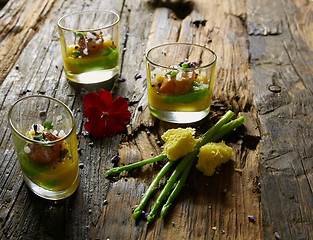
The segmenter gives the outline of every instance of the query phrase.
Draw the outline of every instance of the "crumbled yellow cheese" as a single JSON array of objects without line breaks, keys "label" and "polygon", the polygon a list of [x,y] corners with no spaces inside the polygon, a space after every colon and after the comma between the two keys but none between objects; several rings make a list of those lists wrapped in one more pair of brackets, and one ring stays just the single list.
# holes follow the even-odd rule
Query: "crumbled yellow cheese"
[{"label": "crumbled yellow cheese", "polygon": [[170,129],[165,132],[161,137],[162,139],[165,143],[163,147],[163,154],[167,156],[168,159],[174,161],[184,156],[188,153],[194,150],[194,145],[202,139],[195,139],[194,135],[196,131],[192,128],[185,128],[187,129],[178,128],[176,129]]},{"label": "crumbled yellow cheese", "polygon": [[213,175],[217,167],[221,165],[223,163],[225,163],[230,160],[234,153],[233,154],[232,148],[228,146],[223,141],[219,143],[211,142],[206,144],[199,149],[198,160],[198,162],[196,166],[198,170],[202,172],[204,175],[211,176]]}]

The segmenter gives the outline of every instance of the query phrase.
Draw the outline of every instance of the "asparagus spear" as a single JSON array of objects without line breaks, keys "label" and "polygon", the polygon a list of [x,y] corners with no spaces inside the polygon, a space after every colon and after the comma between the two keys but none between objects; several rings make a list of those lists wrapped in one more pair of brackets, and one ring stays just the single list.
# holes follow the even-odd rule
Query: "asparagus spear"
[{"label": "asparagus spear", "polygon": [[177,167],[176,167],[164,188],[159,195],[154,205],[153,205],[149,214],[147,217],[147,222],[150,223],[154,218],[157,213],[157,211],[160,206],[168,193],[169,193],[177,179],[180,175],[182,172],[190,162],[194,162],[198,153],[200,147],[207,143],[218,130],[226,123],[230,120],[233,115],[233,111],[228,111],[221,119],[202,136],[202,140],[196,144],[193,151],[188,153],[182,160]]},{"label": "asparagus spear", "polygon": [[174,161],[168,161],[159,172],[156,176],[153,181],[150,185],[146,192],[142,197],[140,204],[136,207],[133,213],[133,218],[134,220],[139,217],[148,200],[150,196],[155,189],[158,183],[171,166],[176,162]]},{"label": "asparagus spear", "polygon": [[[180,178],[175,187],[168,198],[166,203],[163,206],[160,214],[161,218],[164,218],[168,211],[172,203],[179,194],[188,176],[191,167],[193,162],[192,160],[189,164],[183,171]],[[238,119],[230,121],[229,123],[223,125],[210,140],[210,142],[213,142],[218,140],[226,134],[228,133],[239,126],[242,125],[245,120],[245,118],[243,117],[239,117]]]},{"label": "asparagus spear", "polygon": [[[166,204],[166,209],[161,213],[161,217],[165,216],[169,207],[170,207],[171,203],[178,195],[183,186],[185,181],[188,176],[190,169],[195,159],[200,147],[210,141],[216,141],[223,136],[235,128],[241,125],[245,121],[244,116],[232,121],[225,123],[230,120],[233,115],[232,111],[228,111],[218,122],[203,135],[201,136],[202,140],[196,144],[194,151],[187,154],[183,159],[181,163],[177,166],[168,182],[163,190],[160,195],[147,218],[148,223],[152,221],[156,213],[158,208],[168,193],[171,189],[177,178],[181,175],[181,177],[172,193],[169,198],[168,202]],[[134,211],[133,215],[133,219],[136,219],[140,215],[148,200],[153,191],[160,180],[164,175],[169,168],[176,162],[170,160],[161,170],[150,185],[145,194],[144,194],[140,203]],[[147,164],[162,160],[167,157],[164,155],[159,155],[159,156],[126,166],[114,168],[110,170],[105,173],[107,175],[120,172]]]},{"label": "asparagus spear", "polygon": [[193,161],[190,161],[190,162],[187,166],[183,171],[175,187],[172,192],[168,198],[166,203],[163,206],[161,212],[161,218],[163,218],[167,213],[172,203],[179,194],[184,185],[187,178],[189,174],[191,168],[193,164]]},{"label": "asparagus spear", "polygon": [[120,167],[118,167],[111,169],[105,173],[105,175],[109,175],[115,173],[119,173],[125,170],[128,170],[133,168],[138,167],[151,163],[163,160],[167,156],[162,154],[158,156],[150,159],[148,159],[138,162],[128,165]]}]

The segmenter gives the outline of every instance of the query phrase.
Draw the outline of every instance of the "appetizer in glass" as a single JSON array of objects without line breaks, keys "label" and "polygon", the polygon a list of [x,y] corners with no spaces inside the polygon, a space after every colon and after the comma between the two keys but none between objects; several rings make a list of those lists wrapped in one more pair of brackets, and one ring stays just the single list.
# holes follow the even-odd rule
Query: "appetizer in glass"
[{"label": "appetizer in glass", "polygon": [[120,30],[119,15],[113,12],[100,10],[96,11],[84,11],[71,13],[63,17],[59,20],[58,25],[64,68],[66,77],[73,83],[80,84],[93,84],[102,83],[108,86],[112,85],[113,78],[116,76],[119,70],[119,46]]},{"label": "appetizer in glass", "polygon": [[44,198],[55,200],[62,199],[68,197],[77,189],[79,181],[78,168],[78,156],[76,134],[74,117],[69,109],[61,102],[53,98],[42,96],[30,96],[21,99],[14,103],[9,112],[9,124],[16,150],[19,162],[25,182],[34,193]]},{"label": "appetizer in glass", "polygon": [[157,46],[149,50],[146,56],[147,64],[147,86],[149,106],[150,113],[162,120],[175,123],[188,123],[198,121],[205,117],[209,112],[212,95],[214,74],[216,59],[216,55],[209,49],[199,45],[184,43],[170,43]]}]

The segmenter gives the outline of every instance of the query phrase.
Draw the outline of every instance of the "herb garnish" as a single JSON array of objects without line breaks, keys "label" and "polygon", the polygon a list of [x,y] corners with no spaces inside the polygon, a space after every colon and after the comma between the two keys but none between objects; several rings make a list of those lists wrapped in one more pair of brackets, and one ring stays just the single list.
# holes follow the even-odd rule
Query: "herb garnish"
[{"label": "herb garnish", "polygon": [[54,127],[51,122],[44,122],[43,125],[43,127],[48,129],[49,130],[54,128]]},{"label": "herb garnish", "polygon": [[177,71],[172,71],[170,75],[170,77],[173,77],[177,75]]},{"label": "herb garnish", "polygon": [[81,38],[82,37],[84,37],[84,32],[77,32],[76,35]]}]

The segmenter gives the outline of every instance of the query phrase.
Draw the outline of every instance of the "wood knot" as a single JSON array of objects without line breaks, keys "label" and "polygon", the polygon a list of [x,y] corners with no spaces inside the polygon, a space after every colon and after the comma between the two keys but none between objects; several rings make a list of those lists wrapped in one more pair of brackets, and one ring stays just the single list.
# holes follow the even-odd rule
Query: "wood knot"
[{"label": "wood knot", "polygon": [[154,7],[164,7],[170,9],[174,14],[173,19],[178,18],[182,20],[186,18],[192,11],[194,7],[194,2],[192,1],[185,1],[181,0],[175,1],[170,1],[166,0],[164,1],[160,1],[154,0],[152,4],[156,6]]}]

